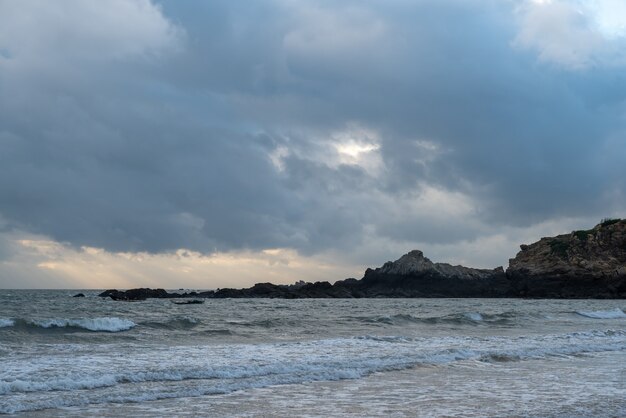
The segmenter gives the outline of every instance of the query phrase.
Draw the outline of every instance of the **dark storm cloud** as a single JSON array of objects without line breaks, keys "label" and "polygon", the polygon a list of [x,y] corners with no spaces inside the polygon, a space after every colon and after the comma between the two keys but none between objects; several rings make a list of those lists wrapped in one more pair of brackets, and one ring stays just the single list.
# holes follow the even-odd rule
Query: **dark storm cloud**
[{"label": "dark storm cloud", "polygon": [[[485,217],[502,214],[500,221],[523,223],[551,216],[588,214],[610,203],[599,198],[608,183],[615,184],[623,173],[608,177],[602,162],[607,157],[601,144],[623,129],[623,101],[626,84],[621,68],[593,68],[580,72],[538,63],[536,55],[512,46],[518,29],[511,2],[435,2],[424,1],[411,4],[370,2],[357,13],[348,6],[337,6],[338,23],[362,25],[364,31],[373,29],[370,20],[381,20],[389,25],[387,32],[379,37],[346,49],[334,48],[332,39],[315,39],[321,35],[283,22],[295,12],[289,9],[280,16],[260,12],[255,20],[247,16],[232,26],[244,27],[255,48],[244,68],[273,69],[223,84],[242,92],[248,116],[271,127],[287,124],[338,127],[347,120],[358,120],[384,131],[382,151],[392,173],[387,180],[389,186],[414,187],[416,178],[424,177],[423,167],[415,163],[415,153],[406,153],[408,139],[419,138],[431,140],[451,151],[441,160],[431,166],[427,180],[454,189],[476,184],[486,192],[478,196],[493,208]],[[241,48],[232,48],[215,57],[227,73],[230,62],[241,62]],[[292,41],[300,31],[303,45],[299,50]],[[236,6],[232,6],[224,15],[236,16]],[[597,197],[581,202],[580,195]],[[338,38],[351,28],[337,31]],[[467,192],[475,195],[478,191],[471,187]],[[306,35],[314,38],[306,45]],[[323,22],[318,24],[320,30],[326,28]]]},{"label": "dark storm cloud", "polygon": [[[620,65],[598,65],[587,69],[541,61],[532,48],[521,48],[515,41],[520,28],[519,1],[299,2],[255,1],[243,5],[233,2],[160,1],[152,15],[126,28],[103,25],[103,33],[121,33],[118,37],[87,38],[85,46],[65,47],[59,30],[80,36],[86,28],[72,25],[78,14],[63,25],[53,21],[27,27],[30,36],[44,37],[36,43],[12,43],[11,38],[0,38],[0,212],[8,228],[43,234],[73,245],[97,246],[116,251],[164,251],[183,247],[202,251],[293,247],[308,254],[323,248],[348,248],[362,241],[365,227],[392,239],[442,243],[475,238],[489,230],[488,224],[524,225],[562,216],[602,216],[624,203],[626,78]],[[382,168],[374,170],[339,160],[331,139],[355,125],[375,132]],[[451,221],[455,208],[418,203],[423,190],[440,189],[449,194],[467,197],[441,200],[441,205],[474,205]],[[89,39],[97,39],[97,50],[89,48]]]}]

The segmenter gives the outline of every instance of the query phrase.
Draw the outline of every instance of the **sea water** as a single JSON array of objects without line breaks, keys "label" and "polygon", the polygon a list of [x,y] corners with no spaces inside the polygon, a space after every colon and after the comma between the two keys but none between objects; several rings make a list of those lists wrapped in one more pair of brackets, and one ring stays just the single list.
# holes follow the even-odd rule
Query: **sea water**
[{"label": "sea water", "polygon": [[97,291],[84,291],[86,298],[72,298],[77,291],[5,291],[0,291],[0,413],[21,416],[272,416],[400,416],[504,416],[555,417],[626,416],[626,300],[426,299],[207,299],[204,304],[178,305],[167,299],[153,299],[141,302],[121,302],[97,297]]}]

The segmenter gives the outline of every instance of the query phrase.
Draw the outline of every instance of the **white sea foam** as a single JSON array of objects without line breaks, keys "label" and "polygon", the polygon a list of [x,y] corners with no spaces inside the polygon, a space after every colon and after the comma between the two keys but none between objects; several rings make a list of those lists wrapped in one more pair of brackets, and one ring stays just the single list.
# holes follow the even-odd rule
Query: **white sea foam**
[{"label": "white sea foam", "polygon": [[619,309],[620,308],[616,308],[612,310],[602,311],[576,311],[577,314],[583,316],[590,318],[599,319],[621,319],[626,318],[626,313]]},{"label": "white sea foam", "polygon": [[[490,361],[495,360],[517,360],[575,355],[581,353],[626,350],[626,332],[622,330],[605,330],[546,336],[542,338],[523,338],[518,340],[515,346],[509,347],[510,341],[504,337],[474,340],[463,337],[452,337],[432,339],[408,338],[396,336],[341,338],[295,343],[203,347],[170,348],[167,355],[160,352],[147,352],[142,357],[129,360],[90,355],[76,356],[71,363],[63,363],[66,370],[56,365],[60,371],[53,376],[46,375],[51,364],[11,364],[10,369],[0,375],[0,394],[43,392],[70,392],[76,390],[117,387],[121,384],[142,385],[155,382],[204,381],[198,387],[204,385],[203,394],[228,392],[234,390],[271,385],[360,378],[376,372],[399,370],[419,365],[439,365],[466,360]],[[11,412],[8,405],[0,401],[0,412]],[[7,375],[19,375],[19,378],[6,379]]]},{"label": "white sea foam", "polygon": [[464,314],[464,317],[473,321],[478,322],[483,320],[483,318],[481,314],[477,312],[469,312]]},{"label": "white sea foam", "polygon": [[22,392],[35,392],[58,391],[68,391],[80,389],[91,389],[112,386],[119,383],[115,376],[111,375],[103,375],[84,378],[77,378],[70,376],[52,379],[48,381],[32,381],[19,379],[8,382],[0,381],[0,395],[5,395],[9,393]]},{"label": "white sea foam", "polygon": [[131,329],[136,325],[133,321],[114,317],[101,317],[99,318],[91,318],[69,319],[58,318],[54,319],[34,320],[30,321],[31,324],[44,328],[52,328],[75,327],[93,331],[117,332]]},{"label": "white sea foam", "polygon": [[15,321],[11,319],[4,318],[0,318],[0,328],[9,327],[11,327],[15,325]]}]

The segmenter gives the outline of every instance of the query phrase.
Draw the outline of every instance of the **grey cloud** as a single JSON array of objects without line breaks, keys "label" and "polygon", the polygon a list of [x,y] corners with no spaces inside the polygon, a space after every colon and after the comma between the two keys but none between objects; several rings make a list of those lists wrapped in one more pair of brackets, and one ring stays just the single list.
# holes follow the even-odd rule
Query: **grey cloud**
[{"label": "grey cloud", "polygon": [[[11,58],[0,57],[0,109],[0,213],[13,228],[45,235],[73,245],[90,245],[117,251],[166,251],[182,247],[203,251],[249,248],[291,247],[310,254],[325,248],[351,249],[364,239],[366,227],[392,239],[443,243],[474,239],[497,225],[527,225],[555,217],[603,215],[623,204],[626,149],[623,145],[626,79],[618,67],[596,68],[574,72],[541,63],[534,52],[514,47],[519,22],[511,2],[453,0],[408,2],[300,2],[258,1],[246,3],[161,1],[159,5],[170,25],[174,45],[155,55],[126,56],[92,65],[71,54],[75,69],[57,72],[31,67],[12,73]],[[384,170],[374,176],[359,166],[324,162],[325,138],[353,123],[378,131]],[[406,213],[399,217],[394,209],[419,191],[419,183],[469,196],[476,207],[468,222],[446,222],[435,213]],[[289,151],[281,171],[273,165],[269,155],[281,146]],[[62,51],[46,53],[51,65],[65,59]],[[436,149],[420,147],[415,141],[431,142]]]}]

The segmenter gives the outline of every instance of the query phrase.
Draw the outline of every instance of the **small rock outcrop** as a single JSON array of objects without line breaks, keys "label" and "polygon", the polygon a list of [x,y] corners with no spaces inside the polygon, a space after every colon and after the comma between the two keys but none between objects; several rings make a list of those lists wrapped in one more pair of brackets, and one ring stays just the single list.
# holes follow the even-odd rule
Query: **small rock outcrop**
[{"label": "small rock outcrop", "polygon": [[521,250],[509,263],[507,274],[511,280],[513,296],[534,297],[576,298],[582,297],[605,298],[626,298],[626,220],[608,219],[588,230],[580,230],[553,237],[547,237],[529,245],[520,245]]},{"label": "small rock outcrop", "polygon": [[193,297],[207,298],[214,297],[215,292],[211,290],[202,292],[195,292],[195,291],[183,293],[169,293],[163,289],[137,288],[124,291],[122,291],[115,289],[111,289],[104,291],[98,295],[99,297],[110,298],[119,301],[142,301],[151,298],[195,298]]},{"label": "small rock outcrop", "polygon": [[149,298],[157,298],[172,297],[168,292],[163,289],[138,288],[125,291],[119,291],[115,289],[106,290],[98,295],[101,297],[109,297],[114,300],[127,301],[138,301],[145,300]]},{"label": "small rock outcrop", "polygon": [[200,299],[190,299],[192,300],[176,301],[171,302],[177,305],[186,305],[199,304],[203,304],[204,302],[204,300]]}]

